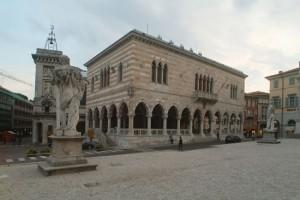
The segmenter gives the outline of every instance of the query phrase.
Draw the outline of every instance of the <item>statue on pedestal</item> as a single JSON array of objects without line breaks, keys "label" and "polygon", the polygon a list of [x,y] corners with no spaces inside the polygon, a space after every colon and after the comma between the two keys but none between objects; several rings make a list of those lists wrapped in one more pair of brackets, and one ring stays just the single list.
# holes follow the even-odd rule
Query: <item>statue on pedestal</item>
[{"label": "statue on pedestal", "polygon": [[57,123],[56,136],[79,136],[81,133],[76,131],[76,126],[78,122],[79,118],[79,111],[80,101],[83,95],[87,81],[83,79],[81,74],[80,69],[71,66],[67,66],[64,68],[55,70],[53,76],[53,80],[52,84],[56,87],[56,101]]},{"label": "statue on pedestal", "polygon": [[269,104],[267,112],[267,125],[265,130],[268,131],[273,131],[275,130],[275,126],[273,125],[275,125],[274,112],[274,108],[272,104]]}]

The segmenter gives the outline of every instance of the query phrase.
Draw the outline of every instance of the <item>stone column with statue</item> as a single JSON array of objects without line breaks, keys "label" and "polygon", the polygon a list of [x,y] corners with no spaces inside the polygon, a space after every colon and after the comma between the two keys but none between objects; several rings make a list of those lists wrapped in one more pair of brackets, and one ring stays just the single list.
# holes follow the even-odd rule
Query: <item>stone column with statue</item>
[{"label": "stone column with statue", "polygon": [[79,109],[80,101],[83,95],[87,81],[83,79],[80,69],[67,65],[53,71],[53,79],[52,84],[54,85],[56,93],[56,115],[57,125],[55,133],[51,138],[53,142],[52,154],[46,162],[39,164],[39,169],[46,175],[50,175],[58,173],[75,172],[90,170],[95,170],[98,165],[88,164],[86,159],[82,155],[82,142],[84,138],[76,129],[79,118]]}]

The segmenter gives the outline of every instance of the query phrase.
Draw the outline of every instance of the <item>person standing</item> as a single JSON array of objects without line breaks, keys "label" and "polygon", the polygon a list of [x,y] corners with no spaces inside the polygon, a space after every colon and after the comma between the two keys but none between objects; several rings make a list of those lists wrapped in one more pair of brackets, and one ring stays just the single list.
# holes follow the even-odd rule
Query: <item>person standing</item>
[{"label": "person standing", "polygon": [[183,151],[183,144],[182,137],[180,136],[178,145],[178,149],[179,151]]}]

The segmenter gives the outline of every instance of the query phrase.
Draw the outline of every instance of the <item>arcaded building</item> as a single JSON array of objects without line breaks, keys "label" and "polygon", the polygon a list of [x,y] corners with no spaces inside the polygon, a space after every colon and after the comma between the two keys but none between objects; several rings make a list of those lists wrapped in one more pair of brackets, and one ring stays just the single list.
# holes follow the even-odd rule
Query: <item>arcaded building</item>
[{"label": "arcaded building", "polygon": [[243,127],[244,99],[244,86],[246,75],[242,72],[195,53],[191,50],[187,51],[183,46],[179,47],[174,44],[138,31],[133,30],[85,63],[89,85],[87,89],[87,99],[86,128],[93,128],[97,134],[104,133],[121,146],[131,146],[168,143],[170,134],[175,138],[181,134],[186,142],[196,141],[216,137],[218,132],[221,136],[229,134],[241,134]]}]

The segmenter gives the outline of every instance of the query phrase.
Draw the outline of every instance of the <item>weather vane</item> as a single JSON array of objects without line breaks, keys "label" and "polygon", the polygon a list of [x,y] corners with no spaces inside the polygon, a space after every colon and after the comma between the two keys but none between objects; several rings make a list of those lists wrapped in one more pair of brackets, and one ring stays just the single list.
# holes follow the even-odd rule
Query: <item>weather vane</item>
[{"label": "weather vane", "polygon": [[57,44],[54,31],[54,25],[51,25],[50,31],[51,30],[45,44],[45,49],[53,50],[57,50]]}]

